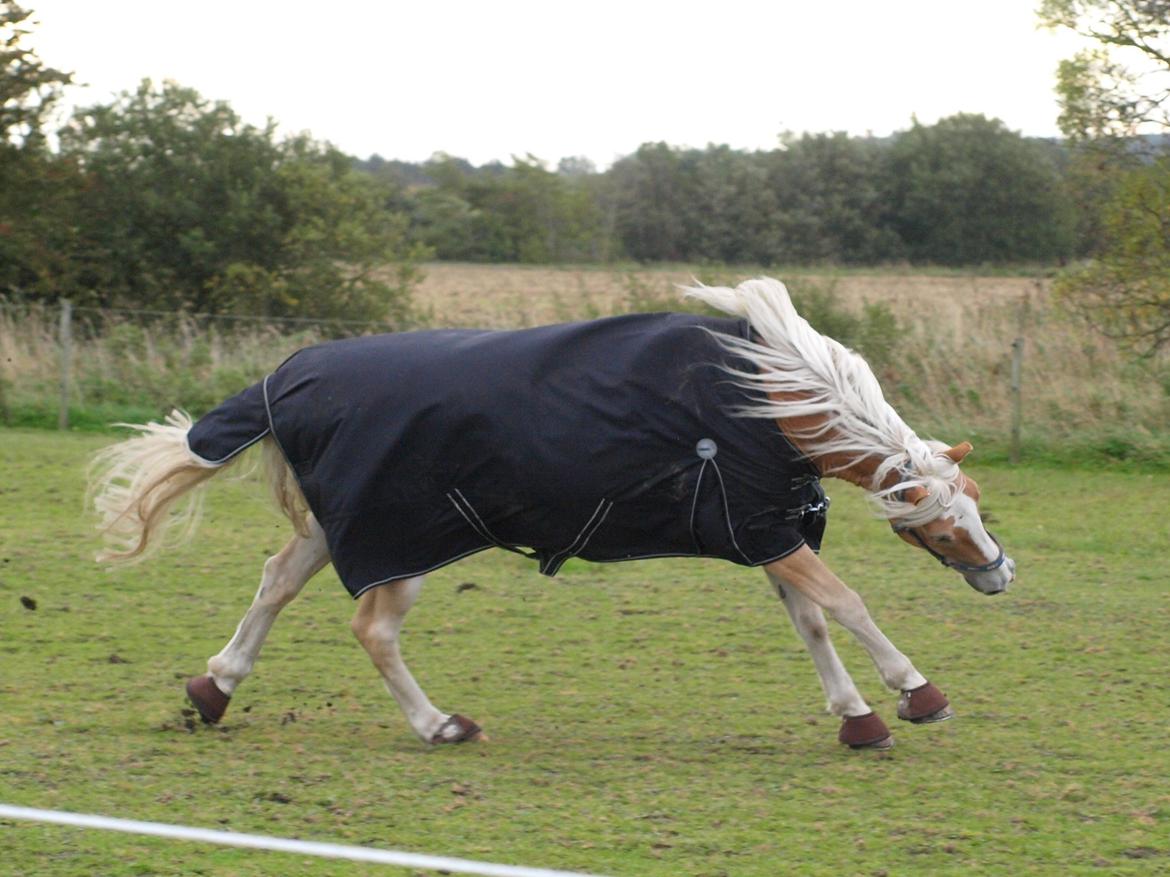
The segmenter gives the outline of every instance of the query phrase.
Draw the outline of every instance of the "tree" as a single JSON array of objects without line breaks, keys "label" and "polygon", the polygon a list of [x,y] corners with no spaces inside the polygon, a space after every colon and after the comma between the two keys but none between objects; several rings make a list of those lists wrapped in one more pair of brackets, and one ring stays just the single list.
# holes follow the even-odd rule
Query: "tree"
[{"label": "tree", "polygon": [[587,157],[581,156],[562,157],[557,166],[557,174],[568,177],[588,177],[597,173],[597,168],[593,161]]},{"label": "tree", "polygon": [[773,242],[775,230],[774,217],[777,208],[775,194],[769,186],[768,169],[760,153],[747,153],[711,143],[704,151],[691,150],[684,153],[682,169],[691,180],[689,203],[681,205],[683,230],[682,245],[687,258],[696,261],[711,261],[734,264],[751,263],[769,264],[774,256]]},{"label": "tree", "polygon": [[440,187],[432,186],[420,190],[414,195],[412,208],[412,232],[419,241],[431,248],[438,260],[473,261],[484,257],[477,246],[476,231],[482,220],[481,212],[470,204],[459,194]]},{"label": "tree", "polygon": [[911,129],[900,134],[888,151],[886,181],[890,224],[904,242],[909,256],[916,261],[949,265],[1053,260],[1066,258],[1072,253],[1074,221],[1071,202],[1048,150],[1006,129],[1002,122],[979,115],[961,114],[941,120],[931,127],[915,123]]},{"label": "tree", "polygon": [[1093,142],[1128,141],[1143,130],[1165,131],[1170,125],[1170,0],[1042,0],[1039,12],[1041,22],[1050,28],[1067,28],[1098,43],[1059,64],[1057,90],[1061,105],[1060,126],[1067,137]]},{"label": "tree", "polygon": [[1123,178],[1116,194],[1106,207],[1102,224],[1108,244],[1095,259],[1064,274],[1057,281],[1057,290],[1104,334],[1125,344],[1141,354],[1149,355],[1170,344],[1170,157],[1163,156],[1148,166],[1132,170]]},{"label": "tree", "polygon": [[46,294],[69,269],[64,254],[68,251],[72,228],[65,215],[76,193],[79,179],[71,166],[59,161],[48,151],[45,130],[64,87],[72,81],[71,74],[45,66],[34,52],[21,44],[29,34],[30,13],[11,0],[0,0],[0,294]]},{"label": "tree", "polygon": [[1094,260],[1063,275],[1057,282],[1057,292],[1099,330],[1148,356],[1170,345],[1170,121],[1170,0],[1043,0],[1039,16],[1047,26],[1068,28],[1096,41],[1096,47],[1060,64],[1057,89],[1062,109],[1060,120],[1062,131],[1081,147],[1082,167],[1095,168],[1096,174],[1083,174],[1104,192]]},{"label": "tree", "polygon": [[25,27],[33,14],[12,0],[0,0],[0,146],[41,147],[44,142],[43,126],[61,95],[63,87],[72,82],[72,74],[46,67],[33,51],[21,45],[22,39],[31,33]]},{"label": "tree", "polygon": [[694,255],[687,237],[687,216],[694,211],[694,177],[687,172],[685,155],[664,142],[642,144],[635,153],[616,162],[610,171],[616,193],[615,216],[616,232],[627,254],[638,261],[665,260],[684,260]]},{"label": "tree", "polygon": [[226,103],[208,101],[192,90],[168,82],[157,88],[148,79],[134,92],[123,93],[114,103],[79,109],[61,135],[62,153],[82,170],[86,183],[77,220],[82,230],[73,256],[87,268],[70,294],[102,303],[171,308],[213,313],[229,312],[402,322],[406,319],[413,262],[422,252],[407,245],[407,218],[385,211],[386,186],[353,169],[351,159],[304,136],[277,142],[272,121],[261,129],[243,122]]},{"label": "tree", "polygon": [[770,186],[777,209],[770,223],[773,230],[772,260],[790,263],[871,264],[903,257],[901,239],[884,223],[885,194],[881,184],[886,145],[873,139],[854,138],[840,133],[784,137],[784,148],[770,155]]},{"label": "tree", "polygon": [[534,263],[556,261],[560,247],[559,236],[563,229],[561,211],[562,180],[542,166],[540,161],[530,155],[526,159],[514,158],[512,166],[501,176],[477,175],[466,183],[467,199],[477,212],[475,236],[487,260],[494,262],[521,262]]}]

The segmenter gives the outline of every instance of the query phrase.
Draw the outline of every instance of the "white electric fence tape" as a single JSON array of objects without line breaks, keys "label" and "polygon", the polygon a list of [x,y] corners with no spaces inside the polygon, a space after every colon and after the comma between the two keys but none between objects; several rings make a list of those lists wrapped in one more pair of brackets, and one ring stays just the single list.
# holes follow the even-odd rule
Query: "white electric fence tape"
[{"label": "white electric fence tape", "polygon": [[85,828],[99,829],[232,846],[291,853],[301,855],[369,862],[458,873],[482,875],[486,877],[598,877],[578,872],[488,863],[458,858],[370,848],[358,846],[296,840],[174,825],[13,806],[0,804],[0,818],[43,822]]}]

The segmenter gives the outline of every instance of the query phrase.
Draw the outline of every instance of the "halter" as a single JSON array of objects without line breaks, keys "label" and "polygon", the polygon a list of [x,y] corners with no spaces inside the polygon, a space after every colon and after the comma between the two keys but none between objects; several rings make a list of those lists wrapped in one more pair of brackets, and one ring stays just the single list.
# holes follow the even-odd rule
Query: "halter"
[{"label": "halter", "polygon": [[[998,549],[998,555],[993,561],[979,565],[972,565],[950,560],[935,550],[924,540],[915,527],[907,525],[897,525],[890,521],[890,527],[896,533],[909,533],[919,544],[926,551],[944,566],[963,573],[978,573],[994,571],[1003,565],[1006,560],[1006,555],[1001,543],[990,531],[986,532]],[[906,468],[900,468],[898,473],[906,479],[912,474]],[[899,493],[899,498],[904,499],[904,491]]]},{"label": "halter", "polygon": [[1006,557],[1005,551],[997,538],[988,531],[988,535],[996,546],[998,550],[998,554],[994,561],[979,565],[971,565],[948,559],[933,549],[921,536],[914,527],[906,526],[898,526],[891,523],[891,527],[895,533],[909,533],[919,544],[925,550],[943,565],[962,573],[978,573],[994,571],[1004,564]]}]

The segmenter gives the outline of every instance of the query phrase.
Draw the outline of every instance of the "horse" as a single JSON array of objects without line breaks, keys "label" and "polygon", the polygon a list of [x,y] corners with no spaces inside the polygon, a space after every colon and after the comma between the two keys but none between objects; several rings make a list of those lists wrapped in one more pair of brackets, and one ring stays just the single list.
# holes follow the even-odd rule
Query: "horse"
[{"label": "horse", "polygon": [[638,314],[510,331],[424,330],[333,341],[298,351],[266,377],[194,422],[178,408],[160,422],[133,425],[136,434],[97,453],[90,472],[90,492],[105,540],[100,562],[133,563],[193,535],[207,481],[259,443],[272,496],[295,530],[290,541],[264,564],[258,591],[230,640],[185,687],[203,722],[218,723],[252,666],[279,612],[330,562],[357,603],[351,626],[415,734],[427,744],[451,744],[486,738],[475,720],[434,707],[402,659],[399,634],[429,572],[492,546],[524,554],[552,576],[570,556],[604,563],[663,556],[715,557],[762,569],[810,653],[832,715],[840,719],[837,740],[854,749],[886,749],[894,744],[890,729],[860,693],[830,641],[826,614],[856,637],[897,699],[897,718],[920,725],[952,718],[950,702],[877,627],[861,597],[830,570],[818,555],[829,507],[820,479],[833,477],[859,486],[900,539],[925,551],[985,595],[1002,594],[1015,579],[1016,564],[981,522],[979,486],[959,468],[972,446],[920,439],[889,404],[864,358],[813,329],[797,312],[783,283],[759,277],[732,288],[695,285],[684,295],[724,315]]}]

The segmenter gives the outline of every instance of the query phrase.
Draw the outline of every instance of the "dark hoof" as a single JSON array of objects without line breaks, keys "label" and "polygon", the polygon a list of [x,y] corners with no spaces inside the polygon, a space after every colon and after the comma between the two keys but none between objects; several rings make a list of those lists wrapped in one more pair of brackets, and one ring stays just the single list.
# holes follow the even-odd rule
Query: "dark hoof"
[{"label": "dark hoof", "polygon": [[856,750],[864,749],[885,750],[894,747],[894,741],[884,721],[874,713],[870,713],[861,716],[845,717],[839,730],[838,741]]},{"label": "dark hoof", "polygon": [[923,724],[944,721],[952,718],[955,714],[946,697],[938,688],[930,682],[918,688],[902,692],[897,713],[900,719],[916,724]]},{"label": "dark hoof", "polygon": [[198,711],[203,721],[209,724],[217,724],[226,712],[230,697],[220,691],[209,675],[192,677],[187,683],[186,690],[188,698]]},{"label": "dark hoof", "polygon": [[461,715],[455,714],[449,717],[432,736],[430,742],[434,744],[453,744],[476,740],[488,740],[486,736],[475,722]]}]

